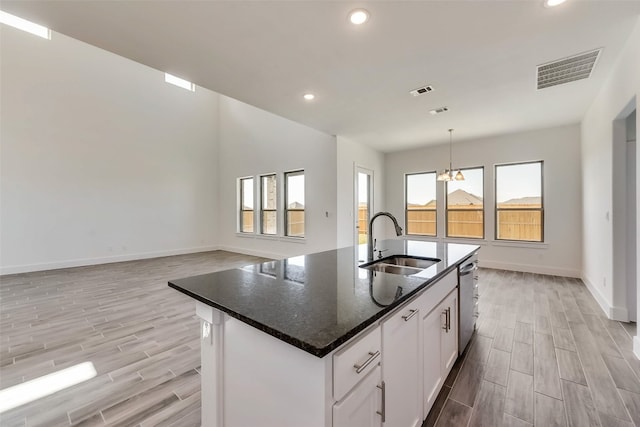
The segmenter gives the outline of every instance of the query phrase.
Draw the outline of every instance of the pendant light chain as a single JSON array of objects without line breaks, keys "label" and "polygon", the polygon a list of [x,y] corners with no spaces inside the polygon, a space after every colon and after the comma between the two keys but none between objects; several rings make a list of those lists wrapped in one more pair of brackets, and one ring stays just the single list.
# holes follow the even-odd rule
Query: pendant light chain
[{"label": "pendant light chain", "polygon": [[452,129],[448,129],[450,135],[449,148],[449,170],[445,169],[442,173],[437,176],[437,181],[451,181],[455,180],[460,181],[465,180],[464,176],[460,170],[454,175],[452,164],[452,134],[454,129],[450,128]]}]

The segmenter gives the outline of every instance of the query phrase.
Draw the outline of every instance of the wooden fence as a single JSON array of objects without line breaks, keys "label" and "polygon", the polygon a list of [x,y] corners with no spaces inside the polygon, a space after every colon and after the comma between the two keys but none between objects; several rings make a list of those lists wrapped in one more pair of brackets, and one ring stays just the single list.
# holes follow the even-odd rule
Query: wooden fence
[{"label": "wooden fence", "polygon": [[[289,217],[287,223],[288,228],[287,231],[287,236],[300,237],[304,237],[305,229],[304,210],[297,210],[295,211],[288,211]],[[254,211],[243,211],[243,228],[242,232],[250,233],[254,232]],[[267,230],[276,231],[276,216],[275,212],[267,212],[265,228]]]},{"label": "wooden fence", "polygon": [[[543,218],[542,211],[529,209],[540,208],[540,205],[508,205],[508,209],[497,210],[498,224],[497,235],[498,239],[530,241],[542,241],[542,224]],[[484,213],[475,207],[456,206],[455,210],[449,211],[448,218],[448,236],[453,237],[483,238]],[[436,236],[436,210],[426,210],[410,209],[407,214],[406,234]]]},{"label": "wooden fence", "polygon": [[532,241],[542,241],[542,231],[543,215],[542,210],[529,210],[531,209],[540,209],[542,205],[535,205],[530,204],[526,205],[507,205],[509,208],[504,210],[504,206],[497,206],[502,209],[497,211],[498,220],[497,239]]}]

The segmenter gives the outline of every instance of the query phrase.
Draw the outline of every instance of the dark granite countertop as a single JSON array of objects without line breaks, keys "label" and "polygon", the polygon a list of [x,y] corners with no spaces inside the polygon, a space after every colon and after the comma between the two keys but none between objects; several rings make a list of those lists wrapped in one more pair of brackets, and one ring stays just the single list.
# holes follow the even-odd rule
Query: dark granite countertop
[{"label": "dark granite countertop", "polygon": [[473,245],[395,239],[378,242],[378,249],[386,249],[384,256],[404,254],[408,255],[441,259],[442,261],[413,276],[405,276],[371,271],[358,267],[366,258],[366,245],[345,248],[257,264],[234,269],[170,281],[169,286],[248,324],[318,357],[323,357],[450,271],[480,247]]}]

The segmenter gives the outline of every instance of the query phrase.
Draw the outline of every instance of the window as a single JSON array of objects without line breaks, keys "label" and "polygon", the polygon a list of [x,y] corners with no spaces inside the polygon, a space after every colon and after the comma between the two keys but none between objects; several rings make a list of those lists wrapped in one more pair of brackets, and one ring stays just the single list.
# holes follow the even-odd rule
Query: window
[{"label": "window", "polygon": [[275,173],[270,175],[261,176],[261,233],[267,235],[277,235],[277,186],[276,177]]},{"label": "window", "polygon": [[418,173],[405,175],[405,214],[406,234],[410,235],[437,236],[436,217],[436,172]]},{"label": "window", "polygon": [[284,174],[285,180],[285,230],[286,236],[297,237],[304,237],[305,233],[305,198],[304,171],[295,171],[293,172],[288,172]]},{"label": "window", "polygon": [[254,199],[253,195],[254,181],[252,177],[240,179],[240,207],[239,230],[243,233],[254,233]]},{"label": "window", "polygon": [[477,238],[481,239],[484,238],[483,183],[483,167],[464,169],[461,170],[465,178],[465,181],[450,181],[446,182],[446,188],[447,202],[446,206],[447,228],[447,237]]},{"label": "window", "polygon": [[543,161],[501,165],[495,165],[496,205],[496,240],[507,240],[543,242],[543,222],[544,216],[542,190],[543,168]]}]

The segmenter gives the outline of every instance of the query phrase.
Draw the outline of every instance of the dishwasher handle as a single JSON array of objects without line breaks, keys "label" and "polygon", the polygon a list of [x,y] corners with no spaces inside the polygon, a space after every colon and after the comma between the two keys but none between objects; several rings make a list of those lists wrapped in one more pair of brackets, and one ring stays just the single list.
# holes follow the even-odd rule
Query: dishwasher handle
[{"label": "dishwasher handle", "polygon": [[478,267],[476,263],[474,262],[475,263],[468,264],[464,266],[460,269],[460,276],[463,276],[469,274],[478,269]]}]

